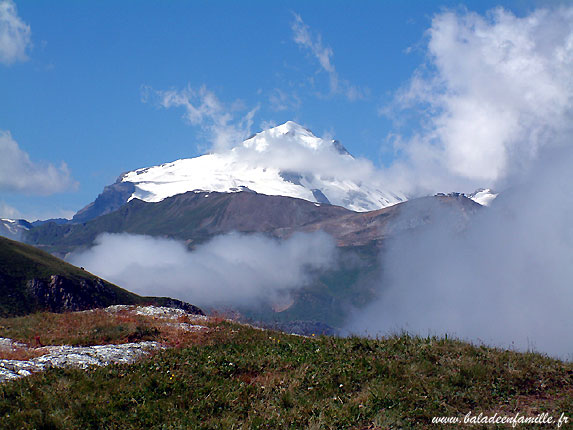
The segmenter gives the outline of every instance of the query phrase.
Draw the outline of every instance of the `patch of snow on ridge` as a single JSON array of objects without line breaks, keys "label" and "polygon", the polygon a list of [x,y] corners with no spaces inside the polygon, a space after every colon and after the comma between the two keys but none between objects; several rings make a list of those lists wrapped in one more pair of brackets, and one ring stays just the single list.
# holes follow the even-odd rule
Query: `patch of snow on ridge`
[{"label": "patch of snow on ridge", "polygon": [[489,206],[494,199],[498,196],[498,193],[494,193],[491,189],[479,189],[472,193],[466,196],[482,206]]},{"label": "patch of snow on ridge", "polygon": [[262,194],[288,196],[319,203],[316,196],[324,196],[330,204],[342,206],[355,211],[366,211],[379,209],[407,200],[402,193],[385,190],[376,177],[372,165],[368,161],[354,158],[339,142],[317,137],[309,130],[289,120],[284,124],[258,133],[232,149],[188,159],[183,159],[152,167],[139,169],[123,174],[120,181],[134,183],[135,191],[129,199],[137,198],[149,202],[158,202],[169,197],[191,191],[239,192],[249,190]]},{"label": "patch of snow on ridge", "polygon": [[25,221],[21,220],[7,219],[2,218],[4,219],[0,219],[0,224],[2,224],[10,233],[15,234],[16,234],[20,231],[26,230],[26,231],[30,229]]}]

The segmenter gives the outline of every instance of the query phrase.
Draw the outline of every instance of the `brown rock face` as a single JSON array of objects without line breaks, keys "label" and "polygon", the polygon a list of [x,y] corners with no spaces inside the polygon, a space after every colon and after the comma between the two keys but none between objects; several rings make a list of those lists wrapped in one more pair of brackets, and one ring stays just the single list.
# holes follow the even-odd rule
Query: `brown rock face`
[{"label": "brown rock face", "polygon": [[28,291],[37,301],[40,307],[53,312],[76,311],[90,309],[106,305],[109,300],[109,294],[108,289],[103,282],[99,279],[92,281],[85,280],[73,281],[62,276],[58,275],[52,275],[49,281],[45,280],[32,279],[27,283],[26,287]]}]

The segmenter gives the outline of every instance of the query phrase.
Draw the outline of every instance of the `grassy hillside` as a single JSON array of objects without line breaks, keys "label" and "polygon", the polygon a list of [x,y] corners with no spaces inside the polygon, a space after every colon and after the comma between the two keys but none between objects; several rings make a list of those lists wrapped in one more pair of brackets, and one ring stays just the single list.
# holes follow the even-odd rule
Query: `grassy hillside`
[{"label": "grassy hillside", "polygon": [[401,336],[378,340],[368,340],[359,338],[303,337],[256,329],[222,321],[213,321],[210,333],[198,333],[182,342],[178,348],[165,351],[134,365],[119,365],[88,370],[52,370],[0,386],[0,427],[26,429],[40,428],[203,429],[330,429],[443,428],[430,422],[434,416],[462,417],[469,412],[473,413],[534,416],[544,411],[557,418],[562,412],[570,416],[573,402],[573,365],[532,353],[519,353],[472,345],[455,340]]},{"label": "grassy hillside", "polygon": [[[82,269],[69,264],[43,251],[28,245],[8,239],[0,237],[0,317],[22,315],[43,310],[64,310],[108,306],[114,304],[130,304],[149,303],[166,304],[170,299],[165,298],[149,298],[139,296],[101,279]],[[58,277],[58,284],[54,287],[55,292],[63,296],[46,297],[54,276]],[[44,296],[39,296],[38,291],[29,286],[32,281],[44,289]],[[45,303],[45,298],[56,302]],[[62,299],[60,304],[57,299]]]},{"label": "grassy hillside", "polygon": [[96,280],[97,277],[87,272],[34,247],[15,241],[6,238],[0,237],[0,272],[3,277],[14,279],[47,278],[54,274],[60,274],[71,278]]}]

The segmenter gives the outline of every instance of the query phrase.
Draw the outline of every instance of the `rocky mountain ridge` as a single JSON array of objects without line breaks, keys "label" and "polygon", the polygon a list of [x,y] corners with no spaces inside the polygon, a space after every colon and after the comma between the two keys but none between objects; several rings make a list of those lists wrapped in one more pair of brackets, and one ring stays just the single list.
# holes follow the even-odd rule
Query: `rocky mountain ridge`
[{"label": "rocky mountain ridge", "polygon": [[288,237],[297,231],[311,231],[324,230],[335,238],[339,246],[361,246],[380,242],[389,235],[430,222],[438,216],[435,212],[442,207],[452,209],[461,224],[467,222],[472,214],[479,210],[481,206],[463,195],[426,197],[409,201],[375,211],[365,212],[354,212],[338,206],[309,202],[305,200],[279,196],[269,196],[253,193],[190,192],[169,197],[158,203],[149,203],[135,199],[113,212],[82,224],[70,224],[64,225],[46,224],[30,230],[25,237],[28,242],[61,256],[91,244],[100,233],[127,233],[163,236],[185,241],[191,246],[205,241],[217,235],[231,232],[262,233],[281,238]]}]

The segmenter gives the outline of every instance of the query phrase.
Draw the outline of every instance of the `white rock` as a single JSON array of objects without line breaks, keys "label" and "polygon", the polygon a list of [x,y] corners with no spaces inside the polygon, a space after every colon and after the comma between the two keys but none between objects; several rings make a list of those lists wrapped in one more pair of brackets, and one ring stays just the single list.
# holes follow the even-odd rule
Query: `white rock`
[{"label": "white rock", "polygon": [[[154,350],[166,349],[160,343],[151,341],[121,344],[100,345],[84,347],[76,347],[67,345],[57,346],[47,346],[40,348],[30,348],[26,345],[7,338],[0,338],[0,351],[13,350],[18,347],[27,350],[44,352],[44,354],[29,360],[0,360],[0,383],[19,378],[53,367],[66,367],[87,368],[93,366],[104,366],[114,363],[130,364]],[[181,317],[186,317],[193,322],[204,322],[208,320],[207,316],[189,314],[183,310],[170,307],[114,305],[105,309],[109,313],[130,312],[136,315],[146,316],[163,320],[164,325],[191,332],[195,331],[208,330],[206,326],[180,322],[175,322]],[[93,310],[82,312],[93,312]]]}]

